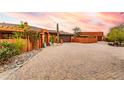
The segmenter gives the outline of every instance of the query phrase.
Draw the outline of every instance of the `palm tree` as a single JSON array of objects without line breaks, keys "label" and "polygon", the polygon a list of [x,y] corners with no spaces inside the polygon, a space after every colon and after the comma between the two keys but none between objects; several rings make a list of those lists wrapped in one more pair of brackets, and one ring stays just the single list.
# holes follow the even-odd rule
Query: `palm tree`
[{"label": "palm tree", "polygon": [[80,27],[77,27],[73,28],[73,29],[75,36],[79,36],[79,32],[81,32],[81,31]]}]

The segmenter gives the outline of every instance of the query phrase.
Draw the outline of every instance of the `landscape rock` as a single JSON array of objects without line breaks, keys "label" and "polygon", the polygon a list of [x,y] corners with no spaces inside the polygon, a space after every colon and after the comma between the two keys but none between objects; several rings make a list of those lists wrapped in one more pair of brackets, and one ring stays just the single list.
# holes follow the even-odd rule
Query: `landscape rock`
[{"label": "landscape rock", "polygon": [[7,61],[6,60],[5,64],[0,65],[0,73],[1,73],[8,70],[18,67],[22,65],[24,64],[22,63],[24,63],[28,60],[29,60],[34,56],[37,54],[39,53],[37,52],[39,52],[43,49],[37,49],[39,50],[34,50],[27,52],[23,53],[20,55],[15,56],[11,58]]}]

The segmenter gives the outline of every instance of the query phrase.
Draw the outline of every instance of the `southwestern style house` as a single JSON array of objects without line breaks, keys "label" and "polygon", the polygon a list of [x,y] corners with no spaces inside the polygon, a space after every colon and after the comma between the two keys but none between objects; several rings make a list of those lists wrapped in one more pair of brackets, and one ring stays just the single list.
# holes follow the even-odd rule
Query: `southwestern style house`
[{"label": "southwestern style house", "polygon": [[[0,23],[0,42],[6,41],[12,43],[16,42],[14,41],[16,40],[12,38],[13,32],[22,32],[23,34],[24,30],[20,28],[19,28],[17,24],[2,23]],[[37,47],[40,48],[44,45],[41,45],[44,43],[44,39],[46,39],[46,43],[48,46],[49,38],[49,34],[47,30],[45,29],[37,28],[39,27],[30,26],[30,29],[34,31],[40,31],[41,38],[39,39],[37,43]],[[26,45],[24,49],[24,51],[28,51],[32,50],[32,42],[28,41],[24,38],[23,37],[23,41],[24,41]],[[24,25],[28,25],[26,21]]]},{"label": "southwestern style house", "polygon": [[[12,43],[16,42],[14,41],[16,40],[12,38],[13,32],[22,32],[23,34],[24,30],[20,28],[19,28],[17,24],[4,23],[0,23],[0,42],[6,41]],[[56,43],[57,41],[57,34],[56,30],[49,30],[37,27],[31,26],[30,25],[30,30],[37,31],[41,32],[40,33],[40,38],[37,42],[37,48],[42,48],[44,43],[46,43],[47,46],[51,45],[50,44],[50,38],[53,37],[53,43]],[[61,31],[59,33],[60,39],[64,42],[71,42],[71,36],[73,36],[73,34],[67,32]],[[25,39],[22,40],[26,43],[25,49],[24,47],[24,51],[28,51],[32,50],[32,42],[28,41]],[[26,23],[25,21],[24,25],[28,25],[27,21]]]},{"label": "southwestern style house", "polygon": [[[61,41],[62,39],[62,42],[69,42],[84,43],[96,43],[97,41],[101,41],[103,40],[103,36],[104,36],[103,32],[79,32],[80,37],[74,37],[74,34],[62,31],[59,31],[59,37]],[[42,48],[44,43],[46,43],[46,46],[49,46],[51,41],[51,37],[52,37],[52,41],[53,43],[57,43],[57,31],[55,30],[49,30],[37,27],[31,26],[29,26],[31,30],[35,31],[39,31],[40,33],[40,38],[37,42],[37,48]],[[12,43],[16,42],[14,41],[16,40],[12,38],[13,32],[22,32],[23,34],[24,30],[20,28],[19,28],[17,24],[4,23],[0,23],[0,42],[6,41]],[[25,42],[26,46],[25,45],[24,51],[31,51],[33,49],[32,44],[33,43],[29,40],[27,41],[24,37],[23,40]],[[26,22],[23,24],[26,26],[29,24]]]}]

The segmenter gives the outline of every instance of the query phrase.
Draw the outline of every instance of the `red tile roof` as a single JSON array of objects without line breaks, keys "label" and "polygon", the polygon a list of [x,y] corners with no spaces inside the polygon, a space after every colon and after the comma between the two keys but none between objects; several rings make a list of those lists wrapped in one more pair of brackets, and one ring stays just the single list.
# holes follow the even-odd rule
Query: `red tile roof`
[{"label": "red tile roof", "polygon": [[79,32],[80,35],[85,35],[98,36],[104,36],[104,33],[102,32]]}]

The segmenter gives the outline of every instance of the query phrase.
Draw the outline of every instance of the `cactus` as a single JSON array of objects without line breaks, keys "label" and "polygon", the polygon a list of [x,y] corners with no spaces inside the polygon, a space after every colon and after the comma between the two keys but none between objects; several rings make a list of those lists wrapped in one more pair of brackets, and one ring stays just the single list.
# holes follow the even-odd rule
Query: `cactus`
[{"label": "cactus", "polygon": [[59,43],[59,24],[57,22],[57,43]]}]

